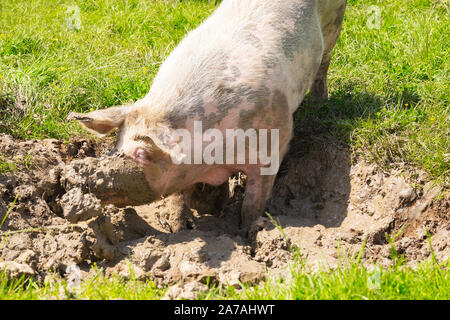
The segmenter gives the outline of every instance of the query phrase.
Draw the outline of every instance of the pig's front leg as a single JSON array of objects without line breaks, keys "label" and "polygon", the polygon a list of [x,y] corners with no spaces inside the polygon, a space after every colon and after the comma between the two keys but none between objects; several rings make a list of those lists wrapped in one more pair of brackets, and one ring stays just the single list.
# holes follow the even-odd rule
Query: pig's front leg
[{"label": "pig's front leg", "polygon": [[241,228],[247,231],[249,230],[252,223],[254,221],[263,214],[268,199],[269,199],[276,175],[260,175],[259,172],[252,172],[250,173],[246,172],[247,176],[247,179],[244,199],[241,210]]}]

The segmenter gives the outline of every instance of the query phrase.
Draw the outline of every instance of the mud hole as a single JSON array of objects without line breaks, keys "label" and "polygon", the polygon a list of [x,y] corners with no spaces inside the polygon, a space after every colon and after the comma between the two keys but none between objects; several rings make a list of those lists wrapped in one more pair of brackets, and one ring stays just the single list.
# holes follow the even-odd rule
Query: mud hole
[{"label": "mud hole", "polygon": [[[448,243],[450,227],[449,221],[450,201],[449,194],[435,198],[439,191],[428,181],[425,173],[405,168],[385,173],[375,165],[351,158],[347,147],[331,141],[306,144],[298,138],[294,138],[290,151],[281,167],[267,210],[283,227],[286,239],[267,217],[262,217],[254,223],[249,239],[240,234],[238,225],[245,175],[235,175],[228,184],[216,189],[205,185],[198,185],[193,202],[195,209],[187,213],[182,210],[181,196],[175,195],[149,205],[121,208],[102,204],[93,190],[111,182],[92,168],[81,173],[75,170],[79,162],[88,157],[105,157],[112,141],[100,143],[75,137],[69,144],[50,139],[39,141],[18,141],[6,135],[0,135],[0,155],[4,161],[13,161],[16,171],[0,173],[0,222],[4,220],[1,230],[0,266],[8,268],[12,274],[27,274],[42,280],[50,270],[64,276],[68,267],[75,264],[81,268],[83,277],[89,276],[90,267],[94,262],[104,269],[106,275],[117,274],[128,278],[131,270],[138,279],[149,277],[159,285],[176,284],[167,294],[169,298],[190,297],[190,292],[203,289],[209,277],[210,282],[236,285],[240,282],[257,282],[265,278],[268,267],[274,273],[282,273],[293,260],[287,244],[298,246],[304,258],[312,266],[336,267],[338,263],[338,243],[342,254],[359,251],[366,236],[367,243],[363,261],[388,266],[391,262],[386,234],[393,235],[402,230],[401,234],[395,241],[395,246],[411,265],[430,257],[431,252],[427,239],[427,231],[432,235],[432,245],[439,262],[448,259],[450,251]],[[97,185],[89,185],[76,177],[90,177]],[[231,190],[232,198],[224,196],[226,188]]]}]

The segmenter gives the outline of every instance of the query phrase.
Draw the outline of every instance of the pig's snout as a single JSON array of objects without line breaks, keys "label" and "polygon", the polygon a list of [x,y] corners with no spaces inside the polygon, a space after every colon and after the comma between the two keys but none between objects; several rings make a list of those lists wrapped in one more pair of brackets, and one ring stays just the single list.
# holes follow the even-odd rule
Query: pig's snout
[{"label": "pig's snout", "polygon": [[66,168],[63,177],[67,189],[78,187],[87,192],[94,194],[104,205],[109,204],[113,204],[121,207],[130,205],[134,206],[146,204],[159,200],[162,196],[157,192],[152,189],[142,167],[133,160],[121,153],[113,156],[108,156],[101,158],[86,158],[82,160],[76,160],[72,162]]},{"label": "pig's snout", "polygon": [[[100,170],[105,176],[107,180],[103,179],[104,182],[99,189],[105,194],[99,197],[104,204],[113,204],[118,206],[137,205],[147,204],[160,199],[161,195],[152,189],[142,167],[138,164],[144,162],[137,160],[135,156],[129,157],[119,152],[118,154],[106,160],[99,168],[105,168]],[[140,156],[147,156],[145,153]]]}]

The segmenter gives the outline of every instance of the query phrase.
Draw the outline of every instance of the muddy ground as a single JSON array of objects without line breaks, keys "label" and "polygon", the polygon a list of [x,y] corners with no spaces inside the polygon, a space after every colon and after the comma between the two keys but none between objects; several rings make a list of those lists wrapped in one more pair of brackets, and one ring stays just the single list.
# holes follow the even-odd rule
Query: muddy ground
[{"label": "muddy ground", "polygon": [[[175,195],[149,205],[123,208],[102,205],[88,190],[67,182],[68,168],[78,159],[105,156],[111,147],[111,140],[102,143],[75,137],[68,145],[55,139],[24,141],[16,140],[7,135],[0,135],[0,155],[4,161],[15,161],[16,171],[0,174],[0,233],[0,266],[8,268],[12,274],[29,274],[41,281],[50,270],[64,277],[69,266],[77,265],[82,271],[82,277],[88,276],[90,268],[94,262],[105,270],[106,276],[115,273],[126,277],[130,276],[130,268],[138,279],[149,277],[159,285],[177,284],[167,294],[169,298],[192,297],[192,291],[203,289],[206,282],[236,285],[240,282],[258,282],[266,277],[268,268],[274,274],[283,272],[293,259],[288,245],[297,246],[310,266],[336,267],[338,263],[338,244],[342,255],[359,251],[365,238],[367,242],[363,262],[369,264],[375,262],[387,267],[391,262],[387,234],[392,235],[402,231],[394,243],[398,251],[406,257],[408,264],[413,265],[430,257],[431,253],[427,238],[427,231],[432,235],[431,241],[437,260],[442,262],[450,256],[449,231],[450,196],[432,185],[425,173],[403,166],[387,173],[375,165],[351,157],[348,147],[328,139],[307,143],[296,136],[291,145],[291,150],[281,167],[267,210],[283,227],[285,238],[266,216],[254,223],[249,239],[245,237],[238,230],[240,205],[246,176],[237,174],[224,186],[217,188],[199,184],[195,194],[194,209],[188,214],[180,212],[180,197]],[[224,189],[232,190],[232,198],[224,197]]]}]

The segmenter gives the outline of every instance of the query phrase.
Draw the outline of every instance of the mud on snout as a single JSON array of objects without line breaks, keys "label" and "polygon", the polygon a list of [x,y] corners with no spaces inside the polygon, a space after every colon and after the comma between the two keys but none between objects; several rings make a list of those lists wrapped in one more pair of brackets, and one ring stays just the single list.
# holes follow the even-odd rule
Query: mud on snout
[{"label": "mud on snout", "polygon": [[100,200],[102,205],[112,204],[119,207],[130,206],[136,206],[150,203],[155,201],[161,199],[161,195],[150,188],[149,184],[145,176],[143,169],[132,160],[119,155],[113,155],[100,158],[87,158],[73,161],[64,168],[64,172],[61,176],[61,183],[66,190],[81,189],[83,194],[90,193]]}]

